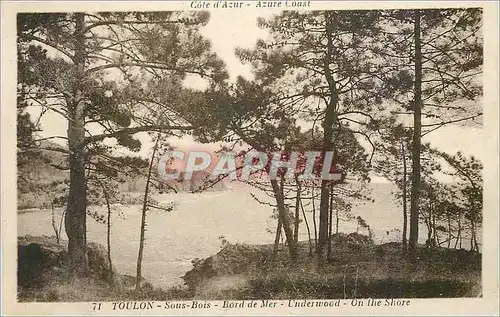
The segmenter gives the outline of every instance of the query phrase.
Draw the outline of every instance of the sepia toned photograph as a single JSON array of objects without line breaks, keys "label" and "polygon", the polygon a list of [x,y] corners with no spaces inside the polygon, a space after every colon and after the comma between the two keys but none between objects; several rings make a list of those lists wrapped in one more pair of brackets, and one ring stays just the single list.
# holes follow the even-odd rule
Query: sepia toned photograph
[{"label": "sepia toned photograph", "polygon": [[[257,308],[281,314],[307,309],[333,315],[336,307],[382,307],[411,309],[413,299],[484,299],[485,253],[497,259],[497,246],[487,248],[486,214],[498,212],[497,200],[484,209],[486,160],[498,160],[498,150],[486,145],[486,138],[498,139],[485,130],[485,9],[480,5],[407,8],[394,6],[376,9],[316,7],[314,1],[189,1],[169,10],[109,10],[88,6],[86,10],[33,10],[15,13],[15,55],[10,65],[11,95],[15,93],[15,121],[12,127],[12,176],[8,198],[14,198],[10,234],[14,251],[11,289],[18,304],[43,303],[87,303],[86,311],[120,313],[195,314]],[[2,108],[13,106],[2,101]]]}]

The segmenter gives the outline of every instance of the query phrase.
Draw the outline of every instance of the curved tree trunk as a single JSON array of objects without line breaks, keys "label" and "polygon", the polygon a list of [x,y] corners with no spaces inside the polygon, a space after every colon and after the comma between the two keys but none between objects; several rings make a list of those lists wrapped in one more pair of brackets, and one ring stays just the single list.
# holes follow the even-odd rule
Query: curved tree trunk
[{"label": "curved tree trunk", "polygon": [[149,197],[149,190],[151,179],[153,164],[158,147],[159,142],[161,134],[161,132],[159,132],[154,146],[152,155],[150,160],[144,194],[142,210],[141,217],[140,236],[138,256],[137,261],[136,274],[136,278],[135,291],[139,290],[141,286],[142,274],[142,262],[144,246],[146,225],[146,215],[148,207]]},{"label": "curved tree trunk", "polygon": [[[337,119],[337,105],[339,97],[337,90],[337,85],[330,68],[330,64],[333,53],[333,39],[332,41],[333,26],[330,13],[325,11],[325,22],[327,43],[325,55],[323,62],[323,69],[329,87],[330,95],[330,99],[325,110],[325,117],[323,121],[323,138],[322,143],[323,151],[333,151],[333,127]],[[319,232],[318,253],[318,258],[320,263],[324,260],[327,252],[329,221],[329,209],[330,181],[326,180],[322,180],[321,185],[320,210]]]}]

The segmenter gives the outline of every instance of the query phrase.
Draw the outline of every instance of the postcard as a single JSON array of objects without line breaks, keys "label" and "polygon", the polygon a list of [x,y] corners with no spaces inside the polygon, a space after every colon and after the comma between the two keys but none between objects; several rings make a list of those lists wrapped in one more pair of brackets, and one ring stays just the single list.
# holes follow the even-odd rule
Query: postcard
[{"label": "postcard", "polygon": [[1,211],[2,227],[2,315],[325,315],[499,315],[498,238],[499,228],[498,205],[498,108],[498,2],[331,1],[271,1],[2,1]]}]

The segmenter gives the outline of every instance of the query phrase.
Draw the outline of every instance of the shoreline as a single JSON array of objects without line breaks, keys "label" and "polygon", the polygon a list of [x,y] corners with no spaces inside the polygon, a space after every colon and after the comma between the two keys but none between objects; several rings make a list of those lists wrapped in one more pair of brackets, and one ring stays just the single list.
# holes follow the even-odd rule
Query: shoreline
[{"label": "shoreline", "polygon": [[[481,255],[464,250],[419,247],[419,253],[427,258],[413,266],[401,260],[401,244],[393,243],[375,245],[365,236],[353,233],[335,236],[334,256],[322,267],[318,267],[315,256],[309,254],[309,241],[299,241],[299,260],[295,263],[290,262],[286,249],[282,244],[278,252],[273,255],[273,245],[228,244],[218,252],[206,258],[192,260],[193,267],[182,276],[185,285],[167,288],[155,287],[143,278],[142,287],[139,293],[132,288],[136,277],[118,273],[113,267],[113,277],[110,281],[104,246],[91,242],[93,275],[89,279],[78,282],[78,288],[83,291],[76,293],[68,289],[74,288],[64,279],[65,266],[64,261],[65,243],[54,245],[54,237],[20,237],[19,248],[24,248],[38,242],[50,260],[40,272],[41,279],[33,285],[25,280],[19,280],[19,301],[137,300],[141,299],[160,300],[297,299],[317,298],[324,299],[386,297],[384,298],[476,297],[481,295]],[[20,262],[21,272],[34,272]],[[23,274],[29,278],[34,275]]]}]

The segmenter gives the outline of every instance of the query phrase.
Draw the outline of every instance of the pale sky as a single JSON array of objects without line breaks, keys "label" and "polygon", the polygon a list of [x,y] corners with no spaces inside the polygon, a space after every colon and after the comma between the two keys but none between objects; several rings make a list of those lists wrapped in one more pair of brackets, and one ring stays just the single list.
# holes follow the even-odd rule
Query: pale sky
[{"label": "pale sky", "polygon": [[[259,29],[256,23],[257,17],[262,16],[262,12],[248,10],[222,11],[211,11],[211,18],[208,24],[201,28],[201,33],[212,41],[213,49],[226,64],[230,75],[230,79],[234,80],[239,74],[247,78],[252,78],[250,66],[241,63],[234,53],[236,47],[250,48],[254,46],[257,38],[267,38],[267,31]],[[469,155],[473,154],[482,161],[486,156],[486,151],[483,139],[482,128],[465,128],[452,125],[440,129],[426,136],[423,141],[430,142],[435,146],[444,151],[452,154],[459,150]],[[57,135],[66,136],[67,123],[56,114],[47,114],[41,122],[43,131],[40,135],[44,137]],[[194,146],[201,147],[205,149],[216,149],[212,145],[197,145],[189,136],[181,140],[172,140],[172,145],[183,148]],[[204,86],[201,81],[189,77],[188,84],[194,88]],[[145,145],[140,152],[141,156],[148,156],[149,146]],[[146,133],[135,135],[140,139],[148,138]]]}]

